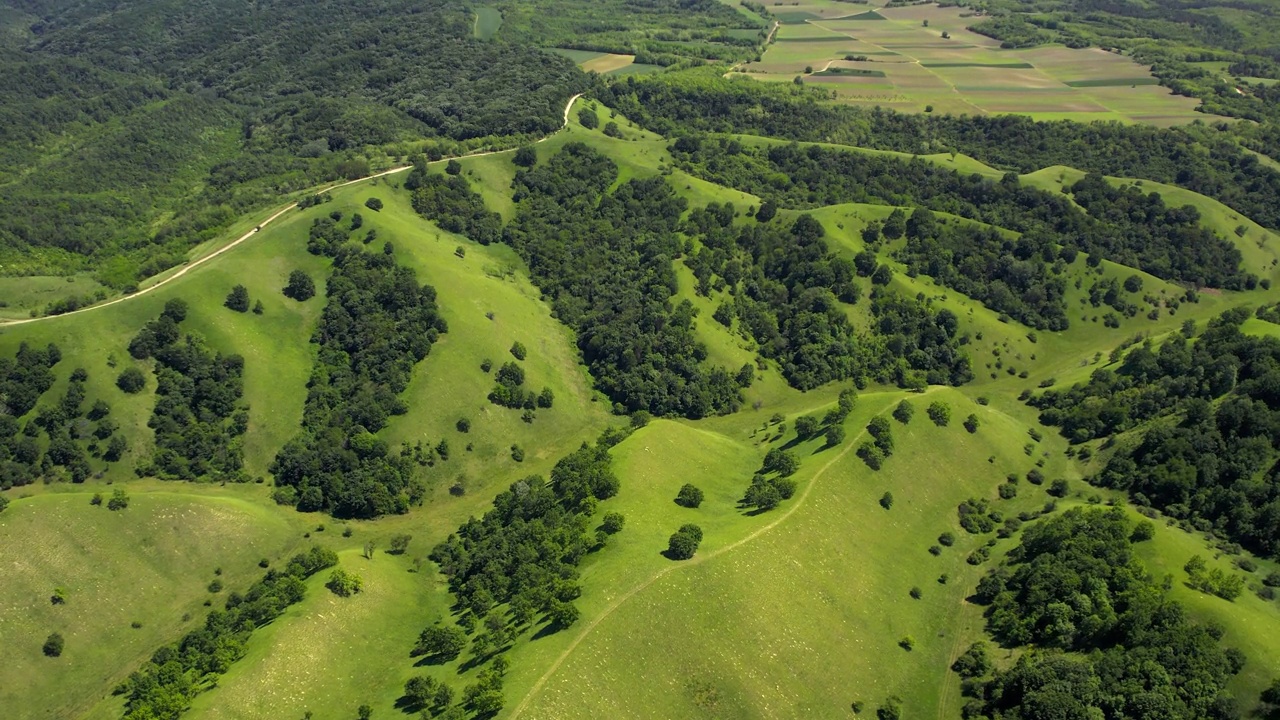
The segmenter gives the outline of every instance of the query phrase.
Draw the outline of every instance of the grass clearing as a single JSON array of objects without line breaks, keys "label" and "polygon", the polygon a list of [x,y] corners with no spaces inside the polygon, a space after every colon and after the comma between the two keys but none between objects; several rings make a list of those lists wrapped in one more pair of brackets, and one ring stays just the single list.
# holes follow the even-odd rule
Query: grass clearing
[{"label": "grass clearing", "polygon": [[479,7],[474,10],[476,16],[473,29],[473,35],[478,39],[489,40],[496,36],[502,25],[503,21],[501,11],[495,8]]},{"label": "grass clearing", "polygon": [[110,290],[88,275],[74,275],[70,276],[40,276],[0,277],[0,300],[4,301],[0,309],[0,319],[16,319],[30,317],[33,312],[41,315],[48,305],[68,298],[92,296],[100,291],[112,294]]}]

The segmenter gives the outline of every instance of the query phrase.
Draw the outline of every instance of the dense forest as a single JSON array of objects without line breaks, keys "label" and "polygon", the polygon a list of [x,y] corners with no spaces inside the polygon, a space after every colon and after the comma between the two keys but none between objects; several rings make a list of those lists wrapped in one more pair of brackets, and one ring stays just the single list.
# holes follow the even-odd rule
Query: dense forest
[{"label": "dense forest", "polygon": [[605,103],[651,130],[669,136],[693,132],[753,134],[788,140],[829,142],[916,154],[960,151],[1003,170],[1026,172],[1061,164],[1097,174],[1141,178],[1175,184],[1214,198],[1267,227],[1280,228],[1280,173],[1238,145],[1225,127],[1203,125],[1167,128],[1101,122],[1085,124],[1066,121],[1038,122],[1020,115],[964,116],[898,113],[880,108],[868,109],[821,103],[830,97],[823,91],[744,80],[729,80],[708,69],[695,69],[661,76],[618,80],[597,91]]},{"label": "dense forest", "polygon": [[[93,0],[69,4],[30,0],[15,4],[31,18],[25,41],[0,50],[0,249],[8,272],[94,269],[102,281],[121,289],[180,261],[189,247],[216,234],[245,212],[279,200],[280,195],[331,179],[366,174],[370,163],[427,144],[447,152],[468,146],[541,135],[559,127],[566,98],[588,86],[586,76],[567,59],[526,45],[475,40],[469,9],[453,0],[385,0],[357,5],[336,0],[317,2],[116,3]],[[58,214],[39,211],[57,204]]]},{"label": "dense forest", "polygon": [[[974,174],[965,176],[931,162],[795,144],[746,148],[734,138],[706,139],[686,135],[672,144],[673,155],[686,169],[713,182],[745,190],[784,207],[810,207],[849,202],[915,206],[948,213],[1021,232],[1034,232],[1062,247],[1138,267],[1162,278],[1231,289],[1252,288],[1258,280],[1240,271],[1241,253],[1227,240],[1198,225],[1199,213],[1192,207],[1170,208],[1155,194],[1149,196],[1134,188],[1112,189],[1101,176],[1090,175],[1068,188],[1079,207],[1069,199],[1019,183],[1015,174],[996,182]],[[922,228],[907,226],[906,231],[919,237]]]},{"label": "dense forest", "polygon": [[448,329],[438,311],[434,288],[418,284],[412,270],[397,264],[388,244],[385,252],[374,254],[349,244],[336,247],[333,268],[326,290],[327,304],[312,339],[320,350],[309,382],[301,432],[281,449],[270,467],[277,485],[276,500],[304,511],[324,510],[340,517],[370,518],[389,513],[405,513],[425,492],[408,457],[393,452],[375,433],[385,427],[390,417],[407,410],[401,397],[416,364],[426,357],[437,337]]},{"label": "dense forest", "polygon": [[1190,621],[1181,605],[1169,599],[1132,554],[1133,529],[1124,511],[1074,508],[1028,527],[1005,565],[987,575],[977,587],[976,599],[986,607],[987,629],[1004,648],[1026,648],[1012,667],[995,671],[984,645],[978,644],[962,655],[952,667],[966,678],[966,691],[976,697],[965,707],[965,717],[986,717],[1004,720],[1030,720],[1042,718],[1109,718],[1211,720],[1241,717],[1225,685],[1246,661],[1241,652],[1218,645],[1219,631]]},{"label": "dense forest", "polygon": [[608,192],[619,172],[612,160],[585,145],[573,142],[543,165],[518,173],[514,182],[517,216],[503,232],[503,239],[527,261],[533,280],[548,299],[558,319],[576,331],[578,345],[596,383],[624,413],[643,409],[656,415],[678,414],[694,418],[736,410],[740,401],[740,383],[723,367],[705,367],[706,350],[694,332],[695,311],[689,302],[672,302],[679,285],[671,262],[683,249],[675,230],[687,205],[662,178],[633,179]]},{"label": "dense forest", "polygon": [[1250,313],[1237,308],[1212,321],[1201,335],[1191,342],[1192,326],[1166,338],[1158,347],[1148,341],[1131,349],[1111,367],[1097,369],[1087,382],[1062,390],[1048,390],[1028,402],[1042,411],[1041,422],[1061,427],[1063,435],[1076,442],[1117,435],[1155,419],[1162,420],[1141,431],[1139,437],[1116,452],[1092,481],[1100,485],[1128,491],[1138,504],[1150,505],[1203,531],[1213,531],[1260,554],[1280,557],[1280,480],[1275,449],[1280,440],[1280,340],[1244,335],[1239,327]]}]

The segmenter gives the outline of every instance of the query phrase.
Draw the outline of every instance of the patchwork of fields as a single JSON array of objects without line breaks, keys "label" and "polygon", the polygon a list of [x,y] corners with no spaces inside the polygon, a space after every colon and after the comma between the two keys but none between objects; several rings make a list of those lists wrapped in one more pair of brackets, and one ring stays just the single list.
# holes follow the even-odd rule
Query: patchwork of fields
[{"label": "patchwork of fields", "polygon": [[1080,50],[1057,46],[1002,50],[998,41],[964,29],[976,19],[970,9],[932,5],[870,9],[861,6],[830,2],[773,9],[782,26],[759,62],[738,65],[733,72],[760,80],[792,82],[798,76],[811,85],[830,90],[836,99],[854,104],[879,105],[902,111],[965,114],[1017,113],[1042,119],[1113,120],[1168,126],[1206,117],[1194,110],[1200,101],[1175,95],[1157,84],[1149,69],[1126,57],[1094,48]]}]

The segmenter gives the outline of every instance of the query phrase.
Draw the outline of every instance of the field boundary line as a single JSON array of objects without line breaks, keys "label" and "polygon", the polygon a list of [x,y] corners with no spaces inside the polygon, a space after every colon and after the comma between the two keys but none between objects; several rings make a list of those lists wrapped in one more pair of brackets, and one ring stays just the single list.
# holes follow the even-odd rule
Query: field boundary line
[{"label": "field boundary line", "polygon": [[[736,541],[714,551],[694,558],[664,567],[613,601],[589,623],[580,630],[578,634],[558,656],[525,695],[509,717],[513,720],[519,716],[581,642],[605,619],[632,597],[666,575],[683,568],[693,567],[716,558],[749,542],[780,525],[802,507],[821,477],[835,464],[845,457],[868,432],[866,428],[847,441],[847,446],[834,457],[827,461],[809,480],[800,494],[787,510],[773,520]],[[927,389],[921,396],[931,393],[941,386],[935,386]],[[892,397],[882,410],[892,402]]]},{"label": "field boundary line", "polygon": [[[187,261],[175,273],[137,291],[97,304],[60,314],[0,321],[0,329],[70,316],[111,306],[146,294],[166,285],[239,245],[257,234],[269,224],[297,206],[295,201],[281,208],[238,238],[196,259]],[[326,186],[319,186],[311,192],[315,194],[326,192],[408,170],[413,165],[403,165],[352,180]],[[564,109],[562,126],[555,131],[535,141],[535,144],[546,141],[563,130],[568,126],[571,108],[584,93],[578,93],[569,98]],[[468,153],[448,159],[461,159],[481,157],[511,151],[507,149]]]}]

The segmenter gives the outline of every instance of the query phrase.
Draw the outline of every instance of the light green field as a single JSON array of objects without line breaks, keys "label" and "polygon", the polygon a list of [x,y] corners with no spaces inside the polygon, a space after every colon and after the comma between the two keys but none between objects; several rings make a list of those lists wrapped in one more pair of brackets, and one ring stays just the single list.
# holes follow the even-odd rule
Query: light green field
[{"label": "light green field", "polygon": [[[0,705],[6,718],[64,718],[82,716],[158,646],[203,622],[205,598],[218,602],[224,596],[209,594],[207,587],[216,577],[229,590],[242,589],[262,573],[258,559],[280,560],[302,541],[301,518],[282,514],[239,493],[173,492],[134,484],[128,509],[116,512],[90,505],[91,486],[70,492],[46,492],[15,501],[0,517],[0,564],[6,569],[0,588],[0,633],[5,639],[7,658],[0,666]],[[67,644],[60,658],[43,657],[41,643],[54,630],[63,634]],[[49,599],[56,588],[65,590],[66,604],[54,606]]]},{"label": "light green field", "polygon": [[483,40],[492,39],[500,30],[503,20],[501,11],[495,8],[481,7],[475,9],[475,19],[473,33],[476,38]]}]

